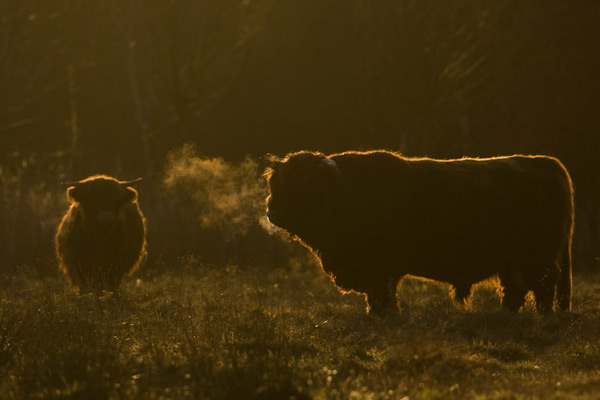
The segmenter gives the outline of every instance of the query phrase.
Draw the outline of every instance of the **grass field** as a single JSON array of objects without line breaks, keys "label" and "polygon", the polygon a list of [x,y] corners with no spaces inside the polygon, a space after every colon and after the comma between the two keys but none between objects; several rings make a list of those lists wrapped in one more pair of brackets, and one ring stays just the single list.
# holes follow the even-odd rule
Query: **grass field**
[{"label": "grass field", "polygon": [[467,308],[455,308],[448,297],[448,287],[412,279],[404,281],[399,294],[404,311],[381,318],[366,316],[362,296],[340,295],[312,261],[300,261],[286,269],[265,270],[236,267],[217,269],[205,266],[191,256],[164,274],[155,268],[129,279],[119,295],[102,298],[73,295],[61,277],[35,278],[26,273],[2,277],[0,284],[0,398],[10,399],[374,399],[596,399],[600,390],[600,275],[575,276],[574,311],[543,316],[533,312],[530,301],[519,314],[502,311],[494,280],[477,286]]}]

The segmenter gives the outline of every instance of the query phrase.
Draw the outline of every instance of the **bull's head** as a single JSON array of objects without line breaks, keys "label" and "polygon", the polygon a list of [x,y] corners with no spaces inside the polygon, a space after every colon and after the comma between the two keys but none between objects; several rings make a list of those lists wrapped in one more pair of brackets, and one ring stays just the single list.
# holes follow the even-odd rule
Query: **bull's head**
[{"label": "bull's head", "polygon": [[107,229],[113,226],[117,220],[120,210],[127,204],[137,202],[137,191],[130,186],[143,178],[130,181],[119,181],[111,177],[102,175],[96,175],[77,182],[66,182],[62,184],[68,187],[67,194],[69,200],[79,208],[86,223],[90,223],[101,229]]},{"label": "bull's head", "polygon": [[299,236],[317,221],[323,224],[330,214],[333,200],[332,196],[340,176],[340,172],[335,161],[326,157],[321,153],[303,151],[290,154],[282,159],[270,156],[269,165],[265,174],[268,182],[270,193],[267,199],[267,216],[272,223]]}]

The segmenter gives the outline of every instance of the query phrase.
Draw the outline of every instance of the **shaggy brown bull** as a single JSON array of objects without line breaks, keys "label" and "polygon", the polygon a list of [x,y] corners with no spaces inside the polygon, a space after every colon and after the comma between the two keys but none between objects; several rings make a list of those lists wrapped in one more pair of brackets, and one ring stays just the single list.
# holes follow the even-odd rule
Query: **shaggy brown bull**
[{"label": "shaggy brown bull", "polygon": [[327,156],[320,153],[302,151],[287,155],[283,160],[274,158],[266,172],[270,193],[267,199],[267,214],[270,221],[297,238],[318,257],[324,270],[342,291],[355,291],[365,294],[371,311],[378,312],[398,308],[396,292],[400,279],[408,274],[449,283],[454,286],[454,299],[464,302],[474,284],[497,274],[504,289],[503,306],[514,311],[521,306],[528,291],[533,291],[539,310],[569,310],[571,305],[571,243],[574,216],[572,183],[567,171],[558,159],[544,156],[516,156],[480,159],[437,160],[425,158],[407,158],[388,151],[348,152]]},{"label": "shaggy brown bull", "polygon": [[67,183],[67,195],[71,203],[70,208],[60,224],[55,239],[55,247],[60,269],[73,287],[81,293],[111,291],[118,289],[125,275],[130,275],[138,268],[145,258],[145,221],[137,202],[137,191],[129,186],[140,180],[122,182],[108,176],[96,175],[75,183]]}]

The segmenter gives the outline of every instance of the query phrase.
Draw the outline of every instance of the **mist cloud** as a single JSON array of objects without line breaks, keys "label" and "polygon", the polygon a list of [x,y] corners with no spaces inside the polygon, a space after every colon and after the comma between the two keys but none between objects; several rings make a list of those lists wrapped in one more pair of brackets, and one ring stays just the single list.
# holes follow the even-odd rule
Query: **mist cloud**
[{"label": "mist cloud", "polygon": [[271,233],[275,230],[265,217],[265,198],[267,194],[267,189],[258,163],[249,157],[238,163],[228,162],[221,158],[209,158],[201,156],[193,145],[187,144],[169,153],[164,178],[164,183],[169,190],[182,193],[194,203],[192,209],[195,215],[190,215],[190,219],[198,218],[203,227],[220,229],[231,235],[238,235],[245,234],[252,225],[260,224],[264,228]]}]

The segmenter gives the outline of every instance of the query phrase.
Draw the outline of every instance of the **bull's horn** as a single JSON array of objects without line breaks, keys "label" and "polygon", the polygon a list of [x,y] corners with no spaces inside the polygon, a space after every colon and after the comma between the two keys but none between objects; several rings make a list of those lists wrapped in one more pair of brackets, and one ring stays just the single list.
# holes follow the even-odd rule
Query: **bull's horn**
[{"label": "bull's horn", "polygon": [[325,164],[332,167],[337,167],[337,165],[335,161],[328,158],[323,158],[322,161]]},{"label": "bull's horn", "polygon": [[130,181],[122,182],[119,183],[123,186],[130,186],[142,180],[144,178],[138,178]]},{"label": "bull's horn", "polygon": [[282,164],[282,160],[276,156],[272,154],[266,154],[260,159],[264,164],[265,165],[272,168],[278,166],[276,165]]},{"label": "bull's horn", "polygon": [[68,182],[62,182],[61,185],[67,187],[76,186],[82,182],[76,181]]}]

